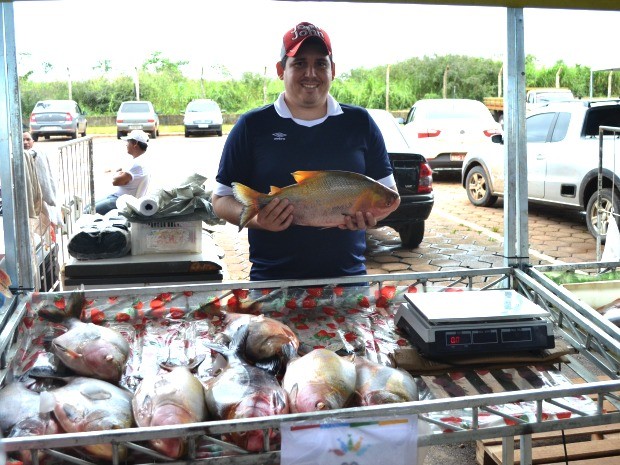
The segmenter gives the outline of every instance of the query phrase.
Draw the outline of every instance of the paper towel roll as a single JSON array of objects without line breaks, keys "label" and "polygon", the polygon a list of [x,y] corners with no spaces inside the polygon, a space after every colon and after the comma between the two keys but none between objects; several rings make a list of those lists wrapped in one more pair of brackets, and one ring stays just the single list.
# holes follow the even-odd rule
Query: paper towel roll
[{"label": "paper towel roll", "polygon": [[151,216],[157,213],[159,205],[157,199],[151,196],[148,196],[139,198],[129,195],[122,195],[117,200],[116,204],[118,209],[127,209],[143,216]]}]

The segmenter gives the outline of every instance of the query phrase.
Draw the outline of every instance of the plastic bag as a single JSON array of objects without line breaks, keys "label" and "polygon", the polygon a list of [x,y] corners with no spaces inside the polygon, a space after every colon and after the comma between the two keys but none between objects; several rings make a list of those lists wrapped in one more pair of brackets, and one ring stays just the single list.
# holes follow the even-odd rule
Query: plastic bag
[{"label": "plastic bag", "polygon": [[168,219],[178,221],[190,221],[199,220],[211,225],[222,224],[226,223],[215,215],[211,202],[211,193],[204,190],[203,185],[207,178],[195,173],[178,186],[173,188],[161,189],[149,194],[149,198],[156,202],[156,213],[148,216],[143,215],[130,206],[128,206],[118,212],[130,221],[142,223],[155,221],[161,219]]},{"label": "plastic bag", "polygon": [[114,258],[125,256],[131,251],[131,241],[128,221],[124,218],[104,217],[98,217],[90,223],[84,224],[79,231],[70,240],[68,246],[68,254],[79,260]]}]

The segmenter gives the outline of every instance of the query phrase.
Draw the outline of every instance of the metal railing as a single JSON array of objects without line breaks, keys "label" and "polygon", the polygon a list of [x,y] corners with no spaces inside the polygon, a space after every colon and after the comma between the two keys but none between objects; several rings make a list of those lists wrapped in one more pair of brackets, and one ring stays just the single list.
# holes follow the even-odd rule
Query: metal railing
[{"label": "metal railing", "polygon": [[[587,310],[574,305],[544,274],[544,270],[523,271],[511,268],[424,273],[405,273],[367,276],[370,295],[388,285],[409,285],[457,287],[466,290],[515,289],[551,312],[551,319],[558,334],[571,344],[581,355],[588,357],[610,377],[611,381],[590,380],[591,375],[576,361],[566,367],[585,379],[585,384],[441,399],[436,399],[380,406],[351,408],[331,411],[224,421],[214,421],[166,427],[138,427],[127,429],[4,439],[6,451],[25,450],[43,450],[66,463],[95,463],[70,455],[73,447],[110,442],[113,450],[112,463],[124,463],[126,450],[138,456],[132,463],[190,463],[229,464],[280,463],[280,453],[267,439],[263,452],[248,452],[222,439],[221,434],[254,430],[279,430],[285,421],[340,419],[417,414],[422,422],[439,427],[433,433],[419,436],[419,446],[450,444],[474,440],[504,437],[504,448],[514,447],[514,436],[522,436],[522,463],[531,463],[531,433],[619,423],[620,414],[617,410],[610,412],[603,407],[603,403],[612,403],[618,410],[620,343],[617,336],[618,330],[606,326]],[[175,294],[220,293],[237,289],[286,289],[296,286],[319,286],[359,282],[359,277],[320,280],[250,282],[244,281],[194,285],[166,286],[165,292]],[[180,461],[164,457],[145,445],[143,441],[175,437],[190,438],[186,459]],[[23,301],[0,336],[0,347],[4,361],[10,361],[13,355],[10,342],[17,338],[19,322],[27,310]],[[122,289],[85,291],[87,299],[114,295],[140,298],[157,293],[158,288],[126,288]],[[536,414],[526,419],[505,414],[496,407],[515,402],[531,402],[537,406]],[[439,424],[436,414],[467,409],[473,421],[460,427]],[[586,412],[566,406],[565,399],[580,396],[596,396],[594,411]],[[571,412],[569,418],[546,419],[541,407],[544,403],[562,406]],[[505,420],[501,426],[481,426],[477,417],[484,415],[497,415]],[[224,453],[206,458],[200,455],[200,443],[218,446]],[[41,298],[69,297],[70,293],[55,293]],[[513,464],[512,454],[508,453],[505,465]],[[4,365],[4,372],[0,370],[0,382],[7,373]],[[449,427],[450,434],[440,433],[445,426]]]}]

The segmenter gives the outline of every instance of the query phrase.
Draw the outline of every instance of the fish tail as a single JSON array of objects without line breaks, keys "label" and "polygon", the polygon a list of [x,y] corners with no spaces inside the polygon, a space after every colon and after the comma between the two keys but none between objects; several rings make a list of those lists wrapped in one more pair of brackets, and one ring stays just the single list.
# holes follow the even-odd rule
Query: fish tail
[{"label": "fish tail", "polygon": [[232,183],[233,192],[235,199],[241,203],[244,206],[240,216],[239,227],[239,231],[241,231],[253,217],[257,214],[260,209],[259,199],[260,193],[240,183]]}]

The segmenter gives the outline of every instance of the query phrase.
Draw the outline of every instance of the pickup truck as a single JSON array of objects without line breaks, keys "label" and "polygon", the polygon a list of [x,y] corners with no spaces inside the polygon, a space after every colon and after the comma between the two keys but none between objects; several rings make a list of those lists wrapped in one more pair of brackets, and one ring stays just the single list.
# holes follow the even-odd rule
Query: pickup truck
[{"label": "pickup truck", "polygon": [[425,157],[414,151],[401,131],[400,125],[391,113],[385,110],[368,109],[368,111],[380,129],[385,142],[397,187],[401,200],[399,207],[384,219],[378,223],[378,227],[387,226],[392,228],[398,232],[403,246],[407,248],[417,248],[423,240],[425,229],[425,221],[430,215],[434,202],[434,197],[432,183],[432,170]]},{"label": "pickup truck", "polygon": [[[528,198],[532,202],[547,204],[560,208],[572,208],[584,211],[588,229],[594,237],[600,235],[603,242],[606,234],[608,221],[614,211],[620,213],[620,99],[580,101],[550,103],[529,113],[526,118]],[[502,135],[495,135],[491,147],[469,152],[463,163],[462,174],[462,183],[472,204],[484,207],[492,206],[500,195],[504,195],[504,149]],[[607,133],[602,137],[602,177],[601,202],[598,206],[599,126],[608,126],[619,129],[615,134]],[[601,222],[599,227],[597,216],[600,208]]]},{"label": "pickup truck", "polygon": [[[536,108],[551,102],[567,101],[576,99],[571,90],[566,88],[548,88],[532,87],[526,89],[526,113]],[[504,113],[504,101],[503,97],[485,97],[483,100],[484,105],[490,110],[495,120],[503,125]]]}]

